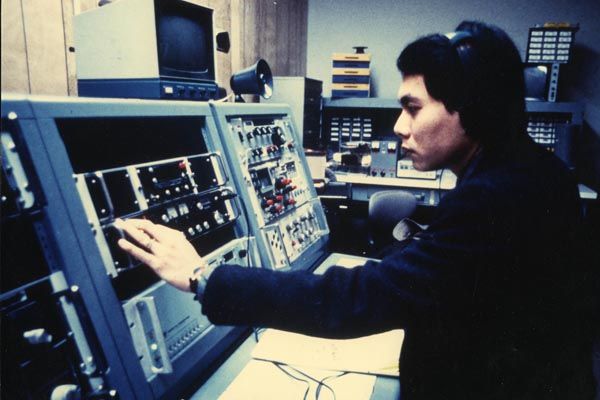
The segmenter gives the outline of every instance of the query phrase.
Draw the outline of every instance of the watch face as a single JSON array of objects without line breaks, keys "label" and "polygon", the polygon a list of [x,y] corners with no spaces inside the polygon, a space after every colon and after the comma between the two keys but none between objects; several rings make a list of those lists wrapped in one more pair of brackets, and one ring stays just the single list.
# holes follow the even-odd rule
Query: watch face
[{"label": "watch face", "polygon": [[201,302],[203,298],[203,294],[207,283],[206,277],[202,274],[198,268],[198,271],[194,273],[193,277],[189,278],[189,291],[195,295],[194,299]]},{"label": "watch face", "polygon": [[195,277],[191,277],[193,278],[189,278],[189,291],[197,295],[199,284],[199,282],[197,278]]}]

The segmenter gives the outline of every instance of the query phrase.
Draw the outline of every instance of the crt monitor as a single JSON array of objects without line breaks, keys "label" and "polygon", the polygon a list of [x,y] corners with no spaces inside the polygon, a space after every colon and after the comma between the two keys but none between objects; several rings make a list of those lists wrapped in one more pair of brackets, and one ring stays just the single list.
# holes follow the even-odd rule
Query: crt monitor
[{"label": "crt monitor", "polygon": [[194,5],[184,1],[162,0],[156,2],[156,20],[158,51],[159,72],[162,77],[181,77],[210,80],[215,80],[212,14],[212,10]]},{"label": "crt monitor", "polygon": [[79,95],[91,97],[118,97],[157,99],[206,100],[217,98],[219,93],[216,78],[215,51],[216,47],[213,26],[213,10],[186,0],[119,0],[74,16],[74,31],[76,62]]}]

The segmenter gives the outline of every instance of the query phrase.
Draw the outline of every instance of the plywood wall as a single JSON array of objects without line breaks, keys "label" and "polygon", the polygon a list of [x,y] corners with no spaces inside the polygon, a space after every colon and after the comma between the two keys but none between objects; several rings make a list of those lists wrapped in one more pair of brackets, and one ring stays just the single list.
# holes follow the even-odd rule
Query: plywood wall
[{"label": "plywood wall", "polygon": [[[1,92],[63,95],[77,96],[72,16],[97,7],[98,0],[1,0]],[[215,31],[229,31],[232,47],[228,54],[217,52],[217,81],[229,90],[229,79],[232,73],[255,63],[258,58],[264,58],[270,65],[274,75],[306,75],[307,0],[187,0],[214,9]]]}]

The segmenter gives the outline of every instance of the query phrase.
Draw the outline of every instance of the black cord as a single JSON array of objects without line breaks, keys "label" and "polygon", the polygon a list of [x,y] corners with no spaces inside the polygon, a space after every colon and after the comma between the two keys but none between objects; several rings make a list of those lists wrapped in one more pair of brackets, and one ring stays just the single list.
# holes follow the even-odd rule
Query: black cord
[{"label": "black cord", "polygon": [[319,398],[320,392],[322,387],[325,387],[329,389],[333,395],[334,400],[336,399],[336,396],[334,391],[330,386],[325,384],[324,382],[329,379],[333,379],[338,378],[347,374],[349,373],[346,371],[336,375],[332,375],[324,378],[320,381],[319,380],[319,384],[316,389],[315,394],[315,399],[318,400]]},{"label": "black cord", "polygon": [[318,400],[319,395],[322,387],[326,388],[332,393],[334,400],[336,399],[335,392],[332,387],[324,383],[327,379],[331,379],[340,377],[347,374],[349,372],[343,372],[337,375],[332,375],[319,380],[290,365],[288,364],[270,361],[275,365],[287,375],[297,380],[305,382],[309,385],[305,393],[304,398],[305,400],[310,386],[308,380],[303,380],[294,376],[284,369],[283,366],[285,366],[293,370],[293,371],[318,384],[315,393],[315,400]]},{"label": "black cord", "polygon": [[263,327],[254,327],[252,328],[254,335],[255,340],[258,344],[259,340],[259,335],[267,328]]},{"label": "black cord", "polygon": [[275,366],[287,375],[293,379],[298,381],[303,382],[307,385],[306,389],[304,393],[303,400],[306,400],[310,387],[310,383],[306,380],[297,377],[293,375],[284,369],[283,366],[287,366],[307,377],[314,380],[315,379],[311,378],[292,367],[287,364],[280,363],[272,361],[271,361]]}]

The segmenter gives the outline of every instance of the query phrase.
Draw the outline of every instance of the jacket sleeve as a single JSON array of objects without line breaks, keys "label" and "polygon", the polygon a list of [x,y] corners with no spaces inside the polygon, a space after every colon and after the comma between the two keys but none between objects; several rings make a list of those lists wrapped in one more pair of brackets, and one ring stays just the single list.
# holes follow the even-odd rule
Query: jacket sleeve
[{"label": "jacket sleeve", "polygon": [[493,225],[500,229],[506,222],[496,215],[493,204],[481,190],[466,188],[448,195],[440,205],[434,222],[407,246],[383,259],[380,263],[368,262],[363,266],[352,269],[331,266],[322,276],[305,271],[281,272],[257,268],[246,268],[231,265],[219,267],[211,275],[204,294],[203,311],[214,324],[221,324],[265,326],[323,337],[355,337],[426,322],[430,320],[450,316],[458,318],[467,311],[476,286],[479,265],[487,258],[503,255],[502,244],[494,240],[503,235],[481,227]]}]

